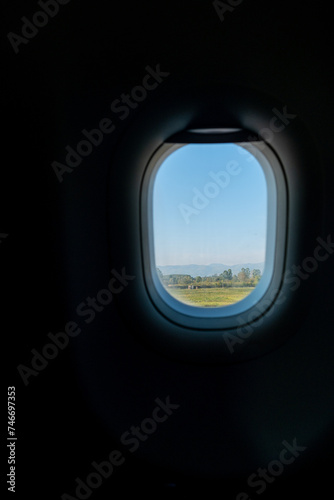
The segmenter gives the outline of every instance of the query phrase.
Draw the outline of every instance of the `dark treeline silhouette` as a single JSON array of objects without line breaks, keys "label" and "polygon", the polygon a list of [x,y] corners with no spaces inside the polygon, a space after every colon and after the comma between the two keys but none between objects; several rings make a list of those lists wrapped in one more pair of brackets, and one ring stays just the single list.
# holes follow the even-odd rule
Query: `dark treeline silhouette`
[{"label": "dark treeline silhouette", "polygon": [[253,287],[257,285],[261,278],[261,273],[260,269],[255,269],[251,270],[248,268],[242,268],[238,274],[233,274],[230,268],[229,269],[220,274],[215,274],[211,276],[198,276],[194,277],[190,275],[180,274],[163,275],[160,269],[157,267],[157,272],[160,279],[164,286],[172,286],[185,288],[191,286],[201,288],[224,287]]}]

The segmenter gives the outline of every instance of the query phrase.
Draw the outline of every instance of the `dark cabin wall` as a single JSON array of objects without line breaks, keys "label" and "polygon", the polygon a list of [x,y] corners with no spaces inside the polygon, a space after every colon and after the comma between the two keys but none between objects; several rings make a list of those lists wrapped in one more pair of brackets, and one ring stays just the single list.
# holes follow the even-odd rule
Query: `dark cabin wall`
[{"label": "dark cabin wall", "polygon": [[[26,387],[16,368],[31,363],[31,349],[41,350],[48,341],[48,332],[59,333],[74,317],[78,303],[104,286],[109,263],[107,223],[108,198],[107,179],[115,150],[135,120],[140,123],[146,108],[169,93],[178,95],[180,89],[210,85],[240,85],[281,101],[294,113],[311,136],[317,156],[314,177],[321,171],[323,199],[317,199],[312,192],[306,194],[310,203],[323,214],[318,236],[330,235],[333,225],[332,166],[332,31],[330,6],[295,1],[290,3],[244,0],[221,21],[211,1],[175,2],[98,2],[83,4],[73,0],[59,8],[59,13],[15,54],[6,36],[10,31],[20,34],[23,15],[30,19],[40,7],[33,1],[4,2],[1,26],[3,46],[3,162],[0,170],[2,219],[0,253],[5,374],[5,387],[15,385],[17,394],[17,485],[18,497],[59,498],[66,492],[74,496],[76,476],[84,479],[91,471],[91,461],[101,461],[120,444],[107,430],[102,399],[92,397],[96,381],[88,373],[103,374],[100,363],[81,366],[76,353],[89,351],[88,338],[104,331],[106,318],[110,317],[114,330],[122,331],[122,320],[109,309],[43,369],[30,377]],[[246,419],[227,417],[231,430],[239,427],[260,428],[258,442],[245,442],[245,447],[235,448],[232,436],[225,446],[243,461],[257,447],[260,467],[274,432],[290,430],[289,437],[298,428],[312,438],[301,466],[291,466],[293,473],[279,476],[262,498],[303,495],[312,488],[320,498],[332,483],[330,474],[333,442],[332,281],[334,261],[332,257],[310,278],[319,284],[313,305],[300,320],[302,326],[286,347],[282,365],[282,350],[262,359],[246,379],[244,368],[234,386],[226,387],[218,368],[216,385],[204,388],[205,368],[189,368],[183,386],[178,376],[182,371],[179,364],[171,365],[168,379],[153,379],[162,361],[149,358],[152,379],[137,372],[136,351],[131,351],[132,366],[122,364],[115,351],[111,377],[115,416],[125,414],[124,430],[152,412],[151,392],[162,398],[169,393],[197,417],[169,421],[176,442],[184,439],[200,466],[213,460],[196,447],[196,440],[214,442],[217,456],[224,447],[225,433],[213,440],[209,427],[201,428],[198,423],[206,423],[206,403],[217,409],[212,425],[216,427],[226,402],[241,399],[250,415]],[[128,454],[125,462],[92,496],[104,498],[117,491],[163,492],[171,482],[183,492],[208,491],[217,487],[224,498],[233,499],[246,487],[247,475],[236,479],[199,477],[190,470],[176,471],[169,465],[167,443],[163,444],[167,459],[153,465],[144,455]],[[67,145],[75,147],[82,138],[81,129],[94,129],[103,118],[112,119],[116,129],[60,183],[51,165],[54,160],[64,163]],[[142,82],[147,66],[157,67],[171,75],[122,121],[110,108],[110,103]],[[146,350],[138,344],[138,350],[146,361]],[[222,391],[226,399],[217,400],[217,391]],[[133,383],[143,382],[137,393]],[[113,347],[124,347],[118,338]],[[311,221],[303,221],[306,232]],[[105,386],[100,395],[107,397]],[[148,448],[157,446],[152,439]]]}]

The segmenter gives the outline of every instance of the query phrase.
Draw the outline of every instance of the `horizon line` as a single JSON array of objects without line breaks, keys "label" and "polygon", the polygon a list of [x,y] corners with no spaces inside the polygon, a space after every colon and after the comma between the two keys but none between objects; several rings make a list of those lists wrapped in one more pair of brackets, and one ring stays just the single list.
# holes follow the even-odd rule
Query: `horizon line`
[{"label": "horizon line", "polygon": [[228,264],[216,262],[208,264],[199,264],[195,263],[187,264],[161,264],[155,266],[159,267],[165,267],[170,266],[168,267],[175,266],[202,266],[221,265],[228,266],[232,267],[237,265],[254,264],[265,264],[265,261],[261,262],[249,262],[243,263],[243,262],[235,264]]}]

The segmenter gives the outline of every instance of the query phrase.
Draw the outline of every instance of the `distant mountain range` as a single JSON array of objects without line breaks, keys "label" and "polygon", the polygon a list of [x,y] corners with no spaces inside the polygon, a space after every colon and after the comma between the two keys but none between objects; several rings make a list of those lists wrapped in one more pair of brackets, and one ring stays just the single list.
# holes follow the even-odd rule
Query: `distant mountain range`
[{"label": "distant mountain range", "polygon": [[188,264],[190,265],[177,265],[157,266],[161,271],[165,275],[176,274],[180,274],[189,275],[193,277],[199,276],[203,277],[207,276],[211,276],[215,274],[220,274],[224,271],[230,269],[233,274],[238,274],[242,268],[247,268],[247,267],[251,270],[256,269],[260,269],[263,274],[264,264],[263,262],[261,263],[249,263],[232,265],[228,265],[217,263],[206,265]]}]

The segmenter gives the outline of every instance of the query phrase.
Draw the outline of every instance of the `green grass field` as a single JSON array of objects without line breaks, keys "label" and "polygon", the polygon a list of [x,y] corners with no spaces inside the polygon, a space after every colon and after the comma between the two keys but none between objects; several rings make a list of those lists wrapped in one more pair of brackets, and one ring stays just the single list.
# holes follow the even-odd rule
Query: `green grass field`
[{"label": "green grass field", "polygon": [[251,293],[254,289],[254,287],[241,287],[219,288],[209,288],[189,289],[178,289],[170,287],[167,289],[170,294],[181,302],[191,305],[201,307],[218,307],[233,304],[241,300]]}]

